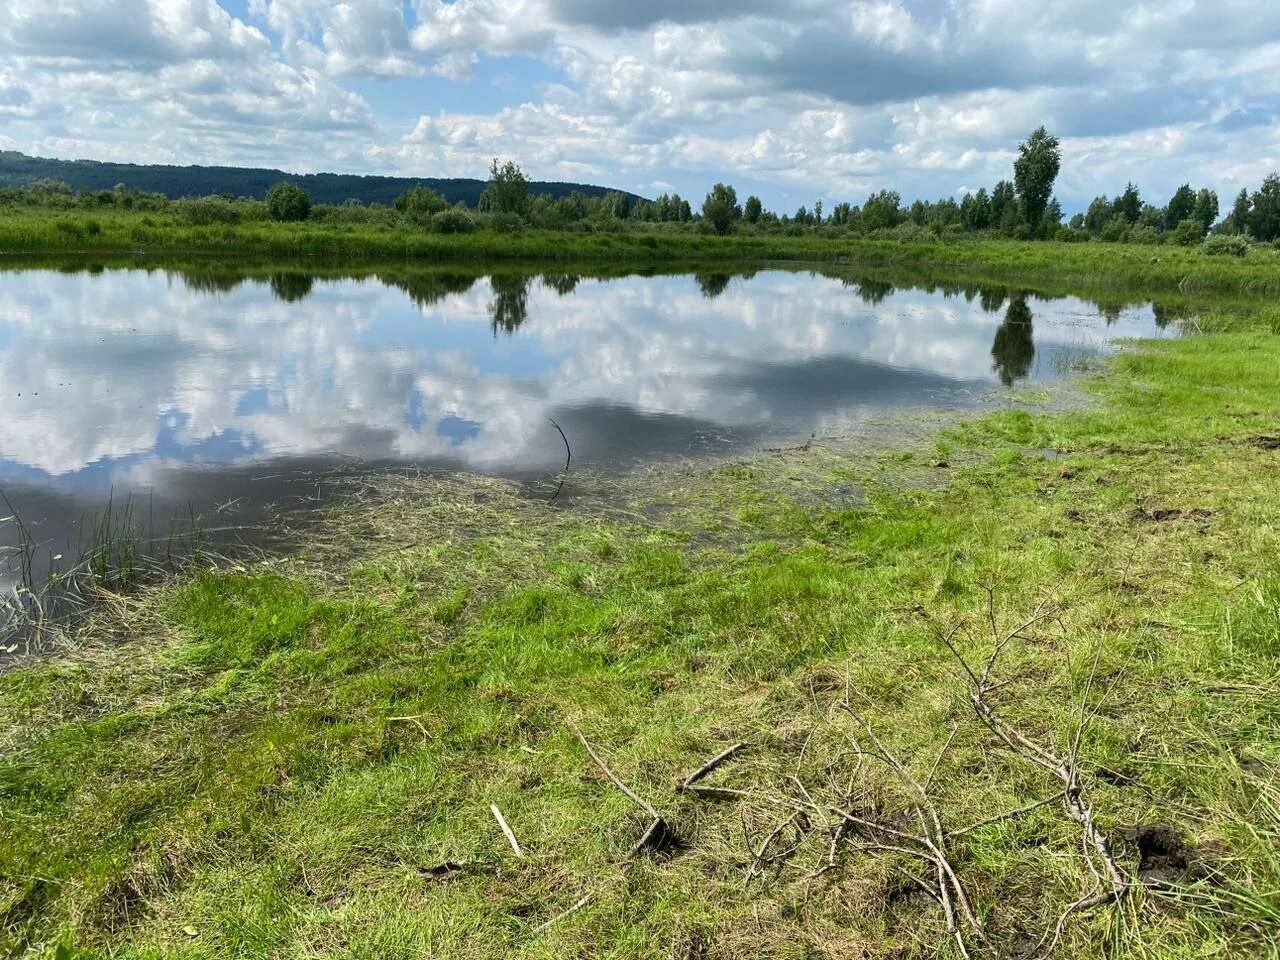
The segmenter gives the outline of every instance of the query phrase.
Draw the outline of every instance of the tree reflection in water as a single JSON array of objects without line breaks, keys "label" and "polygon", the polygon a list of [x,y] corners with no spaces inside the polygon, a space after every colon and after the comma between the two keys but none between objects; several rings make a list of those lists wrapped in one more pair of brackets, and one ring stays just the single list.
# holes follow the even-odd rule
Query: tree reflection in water
[{"label": "tree reflection in water", "polygon": [[499,330],[509,334],[514,333],[527,319],[529,290],[531,278],[527,276],[493,275],[490,282],[494,297],[489,306],[493,332],[496,337]]},{"label": "tree reflection in water", "polygon": [[1012,296],[1003,321],[996,332],[992,347],[993,368],[1005,386],[1010,386],[1029,375],[1035,355],[1033,332],[1033,315],[1028,305],[1026,293],[1017,293]]}]

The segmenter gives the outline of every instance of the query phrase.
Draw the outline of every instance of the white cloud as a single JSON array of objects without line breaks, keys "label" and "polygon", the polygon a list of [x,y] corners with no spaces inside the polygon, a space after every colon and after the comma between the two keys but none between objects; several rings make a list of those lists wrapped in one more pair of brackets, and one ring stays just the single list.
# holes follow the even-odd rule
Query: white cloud
[{"label": "white cloud", "polygon": [[[1271,0],[1069,0],[1047,5],[1014,0],[660,0],[643,4],[569,0],[252,0],[246,21],[233,17],[211,0],[0,0],[0,115],[10,121],[6,137],[23,148],[145,160],[242,162],[406,173],[480,175],[490,155],[514,156],[537,178],[584,176],[640,191],[659,181],[696,196],[716,179],[736,180],[780,206],[790,198],[859,199],[873,188],[894,187],[907,196],[942,196],[1008,175],[1012,147],[1043,121],[1065,139],[1062,195],[1076,205],[1133,177],[1158,198],[1186,179],[1224,188],[1280,165],[1280,23]],[[494,59],[513,65],[487,87],[481,71]],[[367,99],[366,77],[381,82],[375,108]]]}]

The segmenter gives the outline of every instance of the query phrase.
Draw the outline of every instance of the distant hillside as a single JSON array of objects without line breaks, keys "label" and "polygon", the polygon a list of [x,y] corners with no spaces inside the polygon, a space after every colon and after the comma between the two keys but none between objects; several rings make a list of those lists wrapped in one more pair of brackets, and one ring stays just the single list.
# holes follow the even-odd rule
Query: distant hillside
[{"label": "distant hillside", "polygon": [[[108,190],[121,183],[142,191],[163,194],[171,198],[219,194],[262,199],[270,186],[285,178],[302,186],[316,203],[339,204],[350,198],[364,202],[390,204],[408,188],[419,184],[436,190],[451,203],[462,202],[475,207],[486,183],[477,179],[408,178],[324,173],[301,175],[274,169],[204,166],[141,165],[81,160],[70,161],[30,157],[17,152],[0,151],[0,188],[18,186],[43,178],[64,181],[76,190]],[[575,191],[594,197],[613,192],[608,187],[564,182],[532,182],[531,193],[561,197]]]}]

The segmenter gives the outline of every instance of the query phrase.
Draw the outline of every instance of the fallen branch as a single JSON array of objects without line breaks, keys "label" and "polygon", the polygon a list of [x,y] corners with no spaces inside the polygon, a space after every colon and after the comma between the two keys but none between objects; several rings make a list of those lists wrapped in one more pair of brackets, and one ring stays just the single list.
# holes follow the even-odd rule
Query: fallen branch
[{"label": "fallen branch", "polygon": [[703,779],[736,754],[746,747],[746,742],[737,742],[709,760],[699,768],[687,776],[676,788],[677,793],[688,792],[691,786]]},{"label": "fallen branch", "polygon": [[535,928],[535,933],[542,933],[557,923],[565,919],[590,904],[595,899],[596,893],[588,893],[562,912],[553,916]]},{"label": "fallen branch", "polygon": [[600,769],[624,795],[643,810],[651,819],[649,826],[628,853],[628,860],[647,849],[661,849],[673,841],[677,835],[658,811],[649,803],[637,794],[611,769],[607,763],[596,751],[578,727],[572,720],[566,720],[567,724],[582,744],[587,753]]},{"label": "fallen branch", "polygon": [[564,432],[557,422],[553,418],[548,418],[550,422],[560,434],[564,443],[566,450],[566,462],[558,485],[552,496],[549,498],[548,503],[553,503],[558,497],[562,491],[567,480],[572,455],[569,443]]}]

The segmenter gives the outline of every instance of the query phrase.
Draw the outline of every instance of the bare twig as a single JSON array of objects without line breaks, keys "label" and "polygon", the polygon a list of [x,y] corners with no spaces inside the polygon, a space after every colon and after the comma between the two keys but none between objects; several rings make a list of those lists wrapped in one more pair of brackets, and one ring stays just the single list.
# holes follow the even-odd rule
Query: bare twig
[{"label": "bare twig", "polygon": [[676,788],[677,793],[687,792],[691,786],[703,779],[736,754],[746,747],[746,742],[737,742],[709,760],[695,771],[689,774]]},{"label": "bare twig", "polygon": [[568,908],[550,918],[535,928],[535,933],[541,933],[585,907],[594,901],[596,894],[592,892],[583,896]]},{"label": "bare twig", "polygon": [[628,859],[634,858],[637,854],[647,849],[662,847],[675,838],[675,833],[663,816],[648,802],[641,797],[615,773],[593,747],[575,723],[571,720],[566,720],[568,725],[582,744],[590,757],[602,771],[622,793],[649,815],[651,822],[640,838],[628,853]]},{"label": "bare twig", "polygon": [[524,858],[525,855],[514,833],[496,803],[492,803],[490,808],[493,815],[514,852],[518,858]]}]

